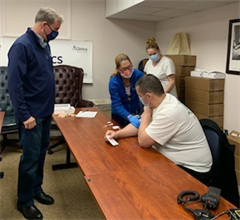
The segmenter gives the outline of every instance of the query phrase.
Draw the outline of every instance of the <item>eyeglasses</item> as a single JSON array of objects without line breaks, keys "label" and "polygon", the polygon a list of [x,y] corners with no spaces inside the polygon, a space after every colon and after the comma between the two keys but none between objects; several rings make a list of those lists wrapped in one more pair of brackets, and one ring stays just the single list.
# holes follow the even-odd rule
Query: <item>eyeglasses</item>
[{"label": "eyeglasses", "polygon": [[134,67],[132,65],[128,65],[130,66],[122,68],[120,69],[119,67],[119,70],[124,72],[125,71],[130,70]]},{"label": "eyeglasses", "polygon": [[51,28],[51,27],[47,22],[48,27],[52,30],[50,31],[53,31],[58,32],[56,30]]}]

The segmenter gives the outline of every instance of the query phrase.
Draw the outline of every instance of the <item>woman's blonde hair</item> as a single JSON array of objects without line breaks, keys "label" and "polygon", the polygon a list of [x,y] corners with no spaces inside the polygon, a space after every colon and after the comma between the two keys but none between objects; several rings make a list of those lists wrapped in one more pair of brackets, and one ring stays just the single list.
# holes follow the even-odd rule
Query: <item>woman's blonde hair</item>
[{"label": "woman's blonde hair", "polygon": [[116,68],[112,75],[111,76],[115,75],[119,73],[119,70],[118,70],[121,64],[121,62],[127,60],[131,63],[132,63],[130,59],[126,54],[122,53],[121,53],[117,55],[115,59],[115,62]]},{"label": "woman's blonde hair", "polygon": [[150,37],[149,39],[148,37],[146,44],[147,44],[146,49],[146,50],[151,49],[155,49],[159,51],[160,54],[160,49],[157,43],[156,42],[155,38],[154,37]]}]

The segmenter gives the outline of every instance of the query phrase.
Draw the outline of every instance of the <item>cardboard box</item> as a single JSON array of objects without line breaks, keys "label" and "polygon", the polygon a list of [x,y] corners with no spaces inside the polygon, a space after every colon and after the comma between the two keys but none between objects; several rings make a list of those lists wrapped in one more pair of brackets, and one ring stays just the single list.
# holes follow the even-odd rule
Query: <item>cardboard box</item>
[{"label": "cardboard box", "polygon": [[183,66],[175,65],[175,75],[178,76],[190,76],[190,72],[195,69],[195,66],[188,66],[190,67],[186,66]]},{"label": "cardboard box", "polygon": [[176,87],[183,87],[185,90],[185,77],[183,76],[175,76],[175,83]]},{"label": "cardboard box", "polygon": [[204,103],[207,104],[214,104],[223,103],[224,97],[224,92],[222,91],[216,91],[210,92],[199,90],[186,88],[185,91],[185,98],[191,100]]},{"label": "cardboard box", "polygon": [[208,117],[213,116],[222,116],[223,114],[223,108],[224,110],[223,104],[206,104],[198,102],[193,101],[191,100],[185,99],[185,104],[188,108],[192,110],[193,113],[204,115]]},{"label": "cardboard box", "polygon": [[185,88],[194,89],[204,91],[209,91],[207,92],[214,91],[223,91],[224,89],[224,79],[213,79],[197,77],[192,77],[189,76],[185,77]]},{"label": "cardboard box", "polygon": [[235,155],[235,169],[238,171],[240,171],[240,156]]},{"label": "cardboard box", "polygon": [[232,130],[228,136],[227,135],[229,143],[236,146],[235,149],[235,155],[240,157],[240,132],[236,131],[233,130],[233,132]]},{"label": "cardboard box", "polygon": [[176,67],[177,66],[192,66],[190,67],[194,66],[195,68],[196,64],[196,56],[192,55],[165,55],[168,57],[172,59]]},{"label": "cardboard box", "polygon": [[240,185],[240,171],[236,170],[235,170],[237,178],[238,185]]},{"label": "cardboard box", "polygon": [[194,113],[199,120],[202,119],[207,118],[212,120],[216,123],[217,123],[220,128],[223,128],[223,116],[210,116],[210,117],[196,113]]}]

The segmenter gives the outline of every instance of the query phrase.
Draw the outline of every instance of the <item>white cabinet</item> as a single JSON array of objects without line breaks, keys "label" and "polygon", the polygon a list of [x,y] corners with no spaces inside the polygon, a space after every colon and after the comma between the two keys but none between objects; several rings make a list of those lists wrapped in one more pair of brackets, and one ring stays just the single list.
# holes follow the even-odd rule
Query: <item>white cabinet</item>
[{"label": "white cabinet", "polygon": [[117,13],[134,6],[135,5],[141,2],[146,1],[144,0],[106,0],[106,17],[110,16]]}]

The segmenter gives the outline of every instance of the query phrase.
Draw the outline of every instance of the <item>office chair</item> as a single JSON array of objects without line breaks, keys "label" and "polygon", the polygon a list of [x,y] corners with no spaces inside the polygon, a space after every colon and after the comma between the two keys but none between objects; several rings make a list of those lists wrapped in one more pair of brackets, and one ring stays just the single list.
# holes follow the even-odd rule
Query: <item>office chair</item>
[{"label": "office chair", "polygon": [[146,57],[145,59],[141,60],[138,65],[138,70],[139,70],[144,73],[144,69],[145,65],[148,60]]},{"label": "office chair", "polygon": [[0,147],[0,152],[2,152],[6,146],[20,147],[18,144],[18,139],[9,139],[8,136],[9,134],[18,133],[18,129],[11,100],[9,95],[7,81],[7,67],[2,66],[4,67],[0,67],[0,111],[4,111],[5,113],[1,134],[2,135],[2,139]]},{"label": "office chair", "polygon": [[237,179],[235,171],[235,162],[234,153],[235,147],[234,145],[230,145],[226,136],[223,132],[215,122],[209,119],[200,119],[200,123],[202,127],[208,142],[211,152],[213,160],[213,164],[211,168],[211,181],[209,186],[213,186],[221,189],[221,196],[222,196],[237,207],[239,206],[239,197],[238,190]]},{"label": "office chair", "polygon": [[[55,103],[57,104],[61,104],[66,103],[76,108],[79,107],[93,107],[93,102],[82,99],[82,89],[84,73],[82,68],[66,65],[56,65],[58,66],[54,66],[55,82],[56,86]],[[51,154],[53,153],[52,149],[56,147],[65,142],[65,141],[62,135],[61,137],[55,144],[51,145],[48,149],[48,153]],[[57,127],[56,122],[52,121],[51,129],[60,131]]]}]

